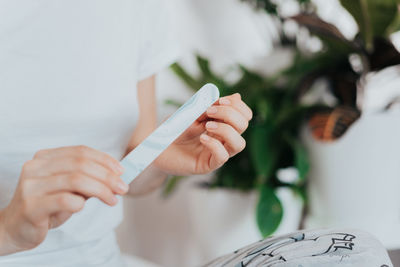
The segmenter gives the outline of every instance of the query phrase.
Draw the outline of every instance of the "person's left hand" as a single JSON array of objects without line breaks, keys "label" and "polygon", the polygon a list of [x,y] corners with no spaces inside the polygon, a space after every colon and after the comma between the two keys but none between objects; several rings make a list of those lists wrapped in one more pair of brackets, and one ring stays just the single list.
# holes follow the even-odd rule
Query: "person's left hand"
[{"label": "person's left hand", "polygon": [[248,124],[252,117],[252,111],[241,99],[241,95],[237,93],[232,95],[221,98],[211,107],[187,130],[172,144],[158,158],[155,162],[156,167],[169,174],[179,175],[202,174],[208,173],[220,167],[231,157],[235,155],[244,149],[246,144],[244,138],[240,135],[247,129]]}]

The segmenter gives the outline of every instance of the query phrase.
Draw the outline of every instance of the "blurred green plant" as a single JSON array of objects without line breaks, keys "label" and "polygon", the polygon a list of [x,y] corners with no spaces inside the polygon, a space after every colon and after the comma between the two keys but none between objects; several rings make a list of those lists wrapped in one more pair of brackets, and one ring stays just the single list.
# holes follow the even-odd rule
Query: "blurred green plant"
[{"label": "blurred green plant", "polygon": [[[264,236],[268,236],[276,230],[280,223],[284,212],[276,192],[277,188],[289,188],[300,194],[306,202],[307,198],[305,189],[310,162],[299,136],[301,127],[305,122],[309,123],[314,137],[323,141],[331,141],[341,137],[362,112],[358,103],[362,95],[356,86],[362,77],[370,71],[377,71],[400,63],[400,55],[388,36],[400,28],[399,0],[339,0],[343,7],[353,16],[359,27],[359,31],[355,38],[350,40],[345,37],[336,26],[321,19],[311,1],[299,0],[300,13],[290,17],[282,17],[279,13],[279,1],[263,0],[241,0],[252,3],[257,8],[265,10],[269,14],[278,18],[277,27],[280,31],[282,45],[293,50],[294,55],[292,64],[283,70],[268,76],[259,74],[240,65],[240,79],[233,83],[229,82],[211,69],[207,59],[197,56],[197,63],[201,75],[191,75],[179,64],[173,64],[172,69],[191,89],[196,90],[206,83],[214,83],[219,87],[222,95],[228,95],[238,92],[253,111],[254,118],[244,136],[248,144],[244,151],[231,159],[218,170],[213,180],[204,186],[211,188],[225,188],[246,191],[258,190],[259,198],[256,210],[256,216],[259,229]],[[323,47],[315,53],[302,49],[295,40],[284,33],[283,24],[290,20],[307,29],[311,35],[320,39]],[[325,80],[328,88],[336,100],[336,104],[328,106],[318,102],[306,104],[301,100],[314,85],[317,80]],[[291,183],[281,181],[278,176],[278,171],[288,167],[297,168],[299,178]],[[169,180],[166,192],[170,193],[182,176]],[[334,127],[327,128],[328,123],[334,116]],[[357,59],[360,66],[355,66],[351,59]]]},{"label": "blurred green plant", "polygon": [[[219,88],[222,96],[239,92],[244,100],[253,111],[254,117],[248,129],[244,134],[247,144],[245,150],[232,158],[221,168],[217,172],[213,180],[202,185],[208,188],[224,188],[240,190],[246,192],[257,189],[261,195],[256,210],[257,220],[261,233],[266,236],[274,232],[279,225],[283,215],[283,209],[280,201],[276,194],[276,189],[284,187],[291,188],[305,197],[305,179],[309,166],[305,149],[299,139],[299,128],[310,113],[326,108],[320,105],[303,105],[299,103],[295,88],[296,83],[293,83],[292,79],[286,79],[278,84],[275,77],[264,77],[241,66],[241,77],[236,83],[230,83],[217,75],[210,69],[209,62],[204,58],[198,56],[197,61],[201,74],[195,77],[187,72],[181,65],[176,63],[172,67],[173,71],[191,88],[195,91],[208,82],[216,84]],[[290,184],[277,179],[277,170],[295,165],[299,173],[299,179]],[[177,177],[169,180],[164,192],[167,194],[172,192],[173,188],[182,177]],[[295,71],[290,68],[280,74],[281,78]]]}]

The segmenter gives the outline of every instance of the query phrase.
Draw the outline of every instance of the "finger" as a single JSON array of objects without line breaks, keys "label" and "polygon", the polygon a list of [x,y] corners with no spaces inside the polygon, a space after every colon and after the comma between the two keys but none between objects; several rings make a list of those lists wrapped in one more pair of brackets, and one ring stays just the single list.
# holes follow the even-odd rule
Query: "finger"
[{"label": "finger", "polygon": [[76,213],[83,209],[85,202],[84,197],[71,193],[63,192],[61,193],[48,195],[44,197],[42,196],[32,200],[26,204],[30,207],[26,207],[29,211],[27,215],[32,221],[36,222],[40,222],[50,217],[52,214],[60,212]]},{"label": "finger", "polygon": [[229,154],[225,147],[224,147],[220,141],[206,134],[202,134],[200,137],[201,142],[206,148],[210,150],[211,154],[208,164],[210,168],[210,169],[214,170],[222,166],[229,158]]},{"label": "finger", "polygon": [[206,129],[208,132],[217,136],[219,140],[221,140],[224,145],[227,149],[229,153],[230,157],[231,157],[242,151],[245,148],[246,144],[245,139],[231,126],[227,124],[213,121],[209,121],[206,125]]},{"label": "finger", "polygon": [[219,100],[219,104],[222,105],[231,106],[241,113],[247,120],[251,120],[253,116],[252,110],[248,107],[246,103],[242,101],[241,97],[239,93],[237,93],[232,95],[220,98]]},{"label": "finger", "polygon": [[41,161],[42,168],[36,170],[36,172],[38,177],[44,177],[70,173],[81,173],[96,179],[108,186],[108,187],[113,188],[117,184],[122,187],[128,188],[128,185],[117,175],[113,172],[96,162],[89,160],[85,158],[73,158],[58,158],[46,161]]},{"label": "finger", "polygon": [[195,121],[187,130],[185,130],[184,134],[188,140],[192,138],[197,137],[202,133],[205,131],[205,121]]},{"label": "finger", "polygon": [[33,158],[44,159],[48,159],[62,157],[72,157],[87,158],[97,162],[107,168],[119,175],[123,174],[123,168],[119,162],[115,159],[106,153],[102,152],[86,146],[68,146],[70,147],[65,147],[50,149],[46,149],[38,151]]},{"label": "finger", "polygon": [[71,175],[61,175],[49,177],[42,178],[37,181],[35,186],[36,188],[35,193],[41,195],[50,194],[54,193],[58,193],[62,191],[77,193],[87,198],[94,197],[98,198],[106,204],[111,206],[116,204],[117,200],[115,196],[114,197],[114,192],[122,195],[127,192],[127,188],[121,188],[120,189],[118,185],[114,185],[114,189],[111,189],[105,185],[101,182],[97,180],[82,174],[75,174]]},{"label": "finger", "polygon": [[[204,112],[197,120],[197,121],[202,122],[206,121],[208,117],[207,114],[207,112]],[[212,106],[217,105],[218,105],[219,101],[220,100],[218,100],[214,102]]]},{"label": "finger", "polygon": [[232,107],[230,106],[211,106],[207,111],[207,115],[211,118],[219,120],[224,122],[230,125],[241,134],[247,129],[248,125],[248,121],[242,114]]}]

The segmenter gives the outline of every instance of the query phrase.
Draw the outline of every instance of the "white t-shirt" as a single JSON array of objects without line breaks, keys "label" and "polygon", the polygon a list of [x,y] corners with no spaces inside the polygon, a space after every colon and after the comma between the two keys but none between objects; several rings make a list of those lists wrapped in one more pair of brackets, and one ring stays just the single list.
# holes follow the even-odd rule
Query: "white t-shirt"
[{"label": "white t-shirt", "polygon": [[[32,158],[35,152],[41,149],[82,144],[105,152],[118,159],[122,157],[135,127],[138,115],[136,83],[153,74],[173,61],[176,52],[174,41],[169,29],[163,0],[0,0],[0,209],[5,207],[11,199],[17,184],[23,163]],[[116,207],[109,207],[94,198],[88,200],[83,210],[57,229],[50,230],[46,239],[40,246],[32,250],[18,253],[0,258],[0,266],[119,266],[119,252],[112,232],[122,219],[122,200]]]}]

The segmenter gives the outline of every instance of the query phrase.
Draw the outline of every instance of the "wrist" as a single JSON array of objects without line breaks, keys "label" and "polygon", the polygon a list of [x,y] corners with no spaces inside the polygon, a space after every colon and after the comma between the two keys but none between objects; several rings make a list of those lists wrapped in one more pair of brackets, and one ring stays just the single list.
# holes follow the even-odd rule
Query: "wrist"
[{"label": "wrist", "polygon": [[6,228],[6,218],[5,211],[1,209],[0,214],[0,256],[3,256],[15,253],[19,251],[20,251],[13,243]]},{"label": "wrist", "polygon": [[167,177],[171,175],[171,174],[166,171],[158,164],[157,160],[156,160],[150,165],[149,169],[151,169],[151,172],[155,174],[157,174],[158,177],[166,179]]},{"label": "wrist", "polygon": [[149,193],[153,191],[162,185],[168,176],[169,175],[160,169],[154,164],[152,164],[147,168],[135,179],[133,181],[130,185],[129,195],[135,195],[133,196],[143,195]]}]

